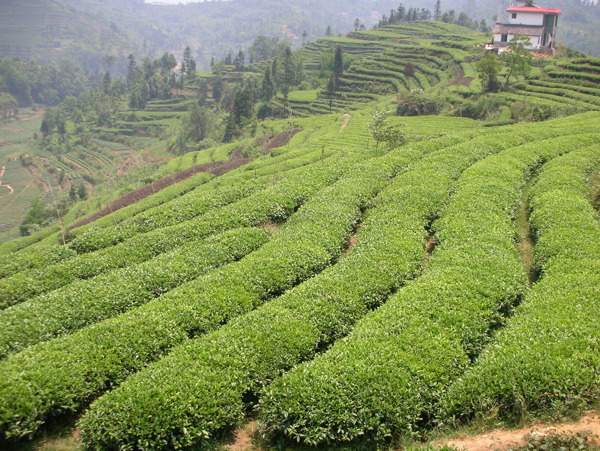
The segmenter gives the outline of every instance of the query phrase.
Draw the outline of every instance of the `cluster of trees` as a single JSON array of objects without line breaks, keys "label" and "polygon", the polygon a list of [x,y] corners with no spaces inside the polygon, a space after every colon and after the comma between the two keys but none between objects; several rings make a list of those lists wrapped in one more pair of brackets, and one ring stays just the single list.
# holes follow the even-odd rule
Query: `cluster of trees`
[{"label": "cluster of trees", "polygon": [[[531,68],[530,63],[532,56],[530,52],[525,48],[531,45],[530,38],[516,34],[508,44],[506,51],[502,52],[500,56],[493,52],[489,52],[481,59],[476,68],[483,87],[484,92],[497,92],[501,89],[507,89],[510,85],[510,81],[513,76],[523,75],[524,76],[528,74]],[[504,66],[504,83],[501,82],[500,76]]]},{"label": "cluster of trees", "polygon": [[179,78],[174,70],[177,65],[177,61],[173,55],[169,53],[164,53],[159,59],[151,59],[147,57],[143,59],[141,64],[138,65],[134,55],[129,55],[128,59],[129,61],[126,83],[127,88],[130,94],[129,104],[132,109],[144,109],[148,100],[161,97],[167,98],[171,96],[173,90],[183,85],[183,79],[192,77],[195,72],[195,63],[192,57],[190,48],[186,47],[181,67],[181,73]]},{"label": "cluster of trees", "polygon": [[[390,10],[389,15],[384,15],[376,27],[380,27],[390,25],[397,25],[414,22],[418,20],[438,20],[443,22],[456,24],[486,33],[491,31],[485,20],[478,21],[471,18],[464,12],[460,12],[457,17],[457,12],[453,9],[442,13],[441,0],[437,0],[433,12],[426,8],[412,8],[406,9],[402,3],[395,9]],[[354,25],[356,30],[361,29],[360,19],[356,19]]]},{"label": "cluster of trees", "polygon": [[75,64],[67,60],[47,65],[43,65],[0,57],[0,91],[9,93],[15,98],[20,106],[30,106],[34,103],[53,106],[59,104],[68,96],[76,96],[84,90],[86,83],[84,76]]},{"label": "cluster of trees", "polygon": [[[293,53],[289,45],[277,38],[269,38],[258,36],[248,51],[254,62],[272,58],[262,74],[246,74],[240,83],[227,83],[219,76],[226,66],[234,66],[238,70],[245,56],[241,50],[236,59],[231,59],[231,53],[222,61],[214,65],[213,70],[215,77],[209,82],[201,81],[198,90],[198,102],[192,106],[187,117],[183,119],[173,150],[177,153],[184,153],[190,150],[212,146],[218,141],[229,142],[240,136],[243,129],[257,119],[263,119],[269,116],[286,116],[285,107],[272,101],[278,93],[282,94],[285,105],[290,91],[304,81],[303,62],[298,55]],[[212,102],[209,101],[209,91],[212,95]],[[342,74],[338,70],[337,77]]]},{"label": "cluster of trees", "polygon": [[244,71],[246,68],[246,61],[252,64],[273,58],[282,57],[287,48],[291,47],[291,43],[287,40],[283,40],[278,37],[269,37],[262,35],[256,37],[245,54],[241,48],[235,57],[230,49],[229,53],[220,61],[216,64],[213,57],[211,61],[211,68],[214,74],[221,74],[232,66],[237,71]]},{"label": "cluster of trees", "polygon": [[477,21],[464,12],[460,12],[457,17],[455,10],[450,10],[443,13],[440,18],[442,22],[455,24],[469,28],[478,31],[485,33],[491,32],[491,28],[488,25],[484,18],[480,20],[482,21]]},{"label": "cluster of trees", "polygon": [[[396,25],[413,22],[419,20],[431,20],[434,16],[430,10],[425,8],[410,8],[407,10],[401,2],[396,10],[390,10],[389,16],[384,14],[378,24],[379,27],[390,25]],[[439,17],[435,16],[436,21]]]}]

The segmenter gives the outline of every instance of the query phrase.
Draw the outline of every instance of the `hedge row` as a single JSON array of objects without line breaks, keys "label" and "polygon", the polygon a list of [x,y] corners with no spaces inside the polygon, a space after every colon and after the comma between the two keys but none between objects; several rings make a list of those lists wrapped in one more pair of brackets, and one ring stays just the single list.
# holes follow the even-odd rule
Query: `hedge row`
[{"label": "hedge row", "polygon": [[[262,189],[272,183],[275,175],[280,178],[285,177],[293,177],[305,170],[304,166],[332,156],[332,152],[308,152],[304,149],[300,152],[288,152],[282,157],[271,158],[272,162],[267,161],[255,162],[251,165],[225,179],[218,179],[200,189],[158,207],[147,210],[129,219],[122,222],[116,227],[98,229],[94,227],[83,234],[79,235],[68,244],[78,252],[89,252],[113,245],[125,240],[139,233],[146,233],[155,229],[169,226],[192,219],[204,213],[210,209],[223,206],[234,202]],[[250,180],[245,173],[249,171],[251,175]]]},{"label": "hedge row", "polygon": [[559,96],[567,97],[594,105],[600,106],[600,100],[597,95],[579,92],[577,89],[565,88],[563,84],[559,83],[553,86],[551,83],[540,84],[531,82],[521,88],[528,91],[537,92]]},{"label": "hedge row", "polygon": [[396,434],[412,434],[436,413],[440,396],[486,343],[490,330],[503,322],[503,314],[513,306],[527,288],[527,282],[514,241],[513,216],[520,203],[521,191],[530,171],[543,160],[592,141],[591,137],[569,137],[537,142],[513,148],[475,164],[461,176],[449,205],[435,224],[439,244],[424,275],[409,284],[383,306],[359,322],[351,334],[311,362],[299,366],[271,384],[262,395],[260,411],[267,431],[310,445],[344,442],[365,438],[387,439]]},{"label": "hedge row", "polygon": [[583,108],[592,109],[598,109],[600,105],[600,100],[597,96],[592,96],[565,89],[542,87],[523,83],[516,87],[522,90],[534,93],[538,96],[561,102],[575,104]]},{"label": "hedge row", "polygon": [[[139,449],[170,449],[207,444],[223,428],[232,426],[243,419],[246,407],[243,400],[250,393],[256,393],[273,378],[296,363],[312,356],[316,350],[347,333],[358,319],[406,281],[418,274],[423,262],[426,225],[443,205],[453,179],[474,161],[494,151],[496,138],[481,138],[468,144],[456,145],[433,154],[412,166],[412,170],[396,177],[374,201],[357,235],[357,243],[348,256],[316,277],[254,311],[238,318],[217,331],[187,343],[95,403],[80,424],[88,446],[102,448],[124,446]],[[363,171],[338,184],[341,190],[333,199],[348,198],[373,190],[374,176],[390,158],[400,159],[406,167],[420,155],[416,149],[397,152],[363,167]]]},{"label": "hedge row", "polygon": [[240,258],[264,243],[268,232],[262,230],[250,229],[246,231],[242,229],[214,236],[202,241],[193,241],[146,262],[110,272],[88,280],[79,281],[41,297],[4,311],[0,319],[0,357],[16,352],[40,341],[45,341],[81,328],[89,324],[109,318],[136,307],[164,294],[179,285],[205,274],[211,270]]},{"label": "hedge row", "polygon": [[[228,174],[171,201],[160,205],[154,208],[146,209],[139,214],[120,221],[117,227],[106,228],[106,224],[93,224],[83,232],[76,228],[71,234],[76,237],[68,244],[78,252],[89,252],[115,244],[139,233],[144,233],[154,229],[171,225],[191,219],[205,212],[214,205],[222,206],[244,197],[266,186],[271,182],[274,175],[287,177],[286,172],[316,161],[314,154],[304,149],[299,151],[286,153],[282,156],[253,162],[251,168],[244,167],[233,173]],[[253,170],[248,174],[243,173],[248,170]]]},{"label": "hedge row", "polygon": [[548,75],[553,78],[566,78],[582,80],[588,81],[596,83],[600,83],[600,75],[593,74],[584,72],[560,71],[547,71]]},{"label": "hedge row", "polygon": [[138,234],[150,232],[159,228],[166,227],[190,220],[207,212],[208,210],[233,203],[263,188],[266,182],[252,181],[225,186],[221,189],[216,188],[210,191],[203,189],[194,191],[154,208],[146,210],[133,217],[124,220],[113,227],[92,227],[77,236],[69,242],[69,247],[73,249],[78,253],[84,253],[91,252],[118,244]]},{"label": "hedge row", "polygon": [[[19,252],[3,257],[0,263],[0,277],[6,277],[21,271],[37,268],[42,268],[72,256],[77,253],[67,247],[53,244],[41,244],[23,249]],[[164,189],[157,193],[131,205],[123,208],[112,214],[94,221],[94,227],[107,226],[112,226],[122,220],[154,206],[159,205],[184,194],[205,183],[214,176],[204,173],[200,173],[195,176]],[[78,232],[88,229],[90,224],[77,229]],[[55,238],[60,238],[60,234],[56,234]]]},{"label": "hedge row", "polygon": [[332,183],[360,156],[353,155],[343,158],[338,158],[336,162],[320,162],[298,172],[265,190],[259,191],[234,203],[210,210],[205,214],[188,221],[135,236],[116,246],[104,248],[97,251],[79,255],[50,267],[21,272],[5,280],[0,280],[0,299],[5,303],[17,303],[42,293],[48,292],[82,279],[90,278],[112,270],[145,261],[194,239],[233,228],[254,226],[268,220],[281,221],[288,216],[311,195],[320,189]]},{"label": "hedge row", "polygon": [[[237,316],[247,312],[324,269],[340,254],[353,227],[360,218],[361,210],[384,182],[394,174],[401,161],[390,164],[371,177],[368,191],[348,192],[347,187],[361,171],[355,168],[341,181],[324,190],[304,205],[267,244],[239,261],[179,287],[161,297],[123,315],[82,330],[77,334],[37,345],[0,363],[0,398],[11,400],[0,412],[0,430],[8,437],[26,435],[37,429],[49,417],[78,409],[90,397],[121,381],[129,374],[187,338],[215,329]],[[330,165],[330,172],[337,173],[339,169]],[[362,158],[367,158],[370,153],[365,151]]]},{"label": "hedge row", "polygon": [[0,267],[4,267],[6,263],[10,264],[11,258],[3,258],[7,254],[13,253],[32,245],[43,239],[47,238],[49,236],[58,234],[61,229],[57,226],[50,226],[41,231],[28,236],[14,239],[0,244]]},{"label": "hedge row", "polygon": [[537,235],[536,260],[544,276],[534,287],[514,316],[482,355],[477,364],[453,385],[444,400],[447,413],[463,419],[476,414],[486,416],[492,411],[506,419],[517,421],[526,415],[530,417],[540,413],[561,416],[574,410],[584,408],[588,402],[597,402],[600,386],[600,324],[598,320],[600,305],[600,227],[597,214],[589,202],[586,180],[590,170],[600,162],[600,146],[571,153],[555,160],[543,172],[531,195],[531,221]]},{"label": "hedge row", "polygon": [[[41,267],[45,267],[70,258],[76,254],[73,250],[61,245],[51,245],[53,246],[42,247],[3,256],[0,265],[0,278],[5,278],[22,271]],[[0,300],[0,306],[3,304]]]}]

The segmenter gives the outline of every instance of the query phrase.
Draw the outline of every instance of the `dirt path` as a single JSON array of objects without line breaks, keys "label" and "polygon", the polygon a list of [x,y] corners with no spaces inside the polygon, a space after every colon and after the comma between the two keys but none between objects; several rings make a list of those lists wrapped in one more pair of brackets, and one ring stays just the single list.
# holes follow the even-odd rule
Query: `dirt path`
[{"label": "dirt path", "polygon": [[2,184],[1,179],[1,178],[4,174],[6,170],[6,168],[4,165],[0,171],[0,187],[2,187],[7,188],[10,192],[8,193],[9,195],[14,193],[14,189],[8,184]]},{"label": "dirt path", "polygon": [[229,451],[247,451],[255,449],[252,443],[252,438],[255,433],[258,429],[258,424],[254,421],[252,421],[243,427],[243,428],[236,431],[233,443],[227,445],[225,449]]},{"label": "dirt path", "polygon": [[347,126],[348,125],[351,118],[351,115],[347,113],[345,115],[344,113],[344,118],[342,123],[339,129],[340,132],[344,130]]},{"label": "dirt path", "polygon": [[574,433],[581,432],[587,432],[593,435],[600,436],[600,419],[598,411],[591,411],[577,422],[569,423],[561,423],[555,424],[537,423],[530,427],[513,430],[498,430],[483,434],[469,437],[451,439],[435,444],[435,446],[451,445],[467,451],[502,451],[512,447],[525,445],[525,438],[529,435],[545,435],[558,432],[570,432]]}]

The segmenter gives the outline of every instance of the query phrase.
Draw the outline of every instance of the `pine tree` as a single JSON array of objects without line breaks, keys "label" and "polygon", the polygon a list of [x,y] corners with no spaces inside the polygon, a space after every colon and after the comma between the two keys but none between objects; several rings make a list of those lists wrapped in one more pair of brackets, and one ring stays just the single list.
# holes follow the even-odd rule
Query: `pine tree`
[{"label": "pine tree", "polygon": [[267,67],[264,74],[261,87],[261,97],[264,101],[269,102],[275,94],[275,88],[271,74],[271,68]]},{"label": "pine tree", "polygon": [[238,54],[233,61],[234,66],[236,71],[243,71],[244,69],[245,57],[243,52],[240,48]]},{"label": "pine tree", "polygon": [[335,50],[333,66],[333,72],[336,83],[336,85],[340,78],[343,74],[344,67],[343,66],[343,59],[342,48],[338,45]]},{"label": "pine tree", "polygon": [[330,75],[326,88],[327,94],[331,96],[333,96],[335,93],[337,89],[337,83],[333,71]]},{"label": "pine tree", "polygon": [[195,61],[192,56],[191,50],[189,46],[186,46],[183,56],[182,67],[182,74],[186,73],[188,77],[192,77],[196,70],[196,65]]},{"label": "pine tree", "polygon": [[403,4],[401,3],[398,8],[397,11],[397,19],[399,24],[402,24],[406,19],[406,10]]},{"label": "pine tree", "polygon": [[133,54],[131,54],[127,57],[129,61],[128,65],[128,69],[126,81],[129,88],[136,84],[140,77],[140,72]]},{"label": "pine tree", "polygon": [[435,5],[434,14],[434,20],[438,21],[441,17],[441,0],[437,0]]}]

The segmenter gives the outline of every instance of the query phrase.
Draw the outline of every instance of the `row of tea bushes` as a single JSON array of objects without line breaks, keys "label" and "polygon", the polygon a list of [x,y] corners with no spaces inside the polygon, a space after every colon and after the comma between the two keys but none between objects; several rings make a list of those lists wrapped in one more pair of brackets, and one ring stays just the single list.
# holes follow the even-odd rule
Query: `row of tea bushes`
[{"label": "row of tea bushes", "polygon": [[462,419],[478,416],[486,416],[493,412],[508,420],[515,421],[540,414],[562,416],[596,401],[600,384],[600,323],[597,318],[600,307],[600,227],[597,213],[590,204],[586,181],[592,168],[600,164],[600,147],[594,147],[571,153],[555,160],[545,168],[531,194],[531,223],[537,235],[536,262],[543,275],[503,330],[481,356],[476,365],[454,384],[445,398],[446,414]]},{"label": "row of tea bushes", "polygon": [[16,352],[36,343],[70,333],[87,325],[118,315],[123,312],[137,307],[191,280],[204,275],[216,268],[241,258],[267,241],[268,232],[261,229],[241,229],[190,242],[146,262],[106,273],[94,278],[73,283],[64,288],[3,311],[0,317],[0,358]]},{"label": "row of tea bushes", "polygon": [[[359,231],[357,244],[346,258],[314,278],[215,332],[185,344],[168,356],[132,378],[94,404],[82,423],[87,443],[93,447],[128,446],[145,449],[177,448],[209,443],[222,428],[231,426],[242,419],[246,408],[244,397],[257,392],[275,376],[300,361],[310,357],[321,347],[347,333],[355,321],[419,271],[424,257],[423,246],[427,223],[443,205],[451,184],[463,170],[474,162],[509,145],[498,141],[497,136],[484,136],[467,143],[463,143],[434,153],[412,166],[412,171],[395,177],[375,200]],[[340,193],[330,199],[356,196],[364,190],[372,190],[374,168],[391,158],[399,158],[406,165],[415,159],[417,148],[410,151],[403,149],[369,164],[369,170],[338,182]],[[517,133],[512,139],[521,143],[526,139]],[[439,142],[431,141],[434,148]]]},{"label": "row of tea bushes", "polygon": [[[74,256],[77,252],[68,246],[55,244],[63,238],[59,232],[52,234],[52,243],[32,243],[30,247],[26,246],[13,252],[8,252],[0,257],[0,279],[22,271],[35,268],[42,268]],[[211,179],[211,175],[204,173],[200,173],[188,179],[168,187],[153,195],[139,201],[97,221],[109,226],[113,226],[123,218],[129,217],[147,209],[166,202],[185,194],[197,187],[203,185]]]},{"label": "row of tea bushes", "polygon": [[[146,209],[133,216],[117,211],[105,221],[96,221],[88,227],[75,229],[71,234],[70,247],[81,253],[95,251],[119,243],[139,233],[144,233],[192,219],[215,207],[227,205],[266,187],[274,182],[274,178],[293,177],[295,173],[304,170],[303,166],[316,162],[321,156],[302,148],[298,151],[287,153],[282,157],[260,162],[254,162],[252,172],[248,174],[243,174],[250,169],[243,168],[232,174],[219,178],[184,195],[155,207]],[[116,226],[112,226],[114,222],[119,222]]]},{"label": "row of tea bushes", "polygon": [[491,329],[503,323],[505,314],[527,290],[527,282],[514,241],[513,215],[520,203],[521,192],[530,171],[542,162],[557,155],[594,141],[596,135],[552,139],[516,147],[485,159],[466,171],[460,178],[450,203],[434,226],[440,242],[424,275],[405,287],[380,308],[359,322],[352,333],[312,361],[297,367],[268,386],[261,399],[260,412],[268,432],[310,445],[347,442],[366,438],[387,439],[398,434],[413,434],[437,413],[440,398],[451,382],[459,376],[488,340]]},{"label": "row of tea bushes", "polygon": [[[231,319],[252,309],[321,271],[339,256],[362,211],[383,184],[397,171],[401,161],[393,161],[384,168],[370,172],[367,189],[356,192],[350,188],[361,171],[360,167],[353,169],[338,182],[316,194],[298,210],[269,242],[239,261],[175,288],[161,297],[127,313],[84,329],[75,334],[37,345],[0,362],[0,398],[11,401],[0,406],[0,429],[5,436],[11,437],[27,435],[38,429],[48,418],[78,409],[93,396],[120,382],[128,375],[187,339],[217,328]],[[326,165],[329,173],[339,174],[340,166]],[[310,185],[310,173],[307,169],[303,181]],[[305,198],[299,185],[294,195]],[[365,151],[362,158],[367,158],[369,152]]]},{"label": "row of tea bushes", "polygon": [[0,281],[0,298],[4,304],[14,304],[69,284],[80,279],[87,279],[112,270],[145,261],[194,239],[233,228],[254,226],[266,221],[282,221],[318,190],[332,183],[361,156],[355,155],[333,161],[325,161],[314,164],[300,172],[295,173],[275,185],[222,207],[212,209],[192,220],[135,236],[119,245],[76,256],[48,267],[24,271]]}]

